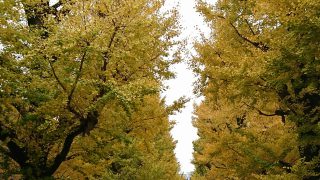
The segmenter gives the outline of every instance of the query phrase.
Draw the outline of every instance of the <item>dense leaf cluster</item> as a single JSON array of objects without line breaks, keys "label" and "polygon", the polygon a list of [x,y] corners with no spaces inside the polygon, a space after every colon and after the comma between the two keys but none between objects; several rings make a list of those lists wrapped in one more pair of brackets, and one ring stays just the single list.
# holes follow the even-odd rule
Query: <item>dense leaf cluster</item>
[{"label": "dense leaf cluster", "polygon": [[193,60],[194,69],[201,77],[198,83],[198,91],[205,96],[205,100],[196,111],[197,118],[194,123],[199,130],[200,139],[195,142],[195,161],[197,177],[214,178],[222,179],[226,178],[273,179],[320,179],[320,164],[319,160],[320,146],[320,110],[320,86],[319,82],[320,76],[319,38],[320,26],[319,16],[320,8],[320,1],[308,0],[246,0],[242,1],[232,0],[219,0],[214,6],[198,0],[198,11],[202,13],[212,29],[211,37],[195,44],[198,55]]},{"label": "dense leaf cluster", "polygon": [[9,178],[37,179],[54,178],[127,179],[131,177],[137,179],[165,179],[169,177],[177,177],[178,166],[173,153],[174,143],[168,132],[171,127],[167,118],[169,114],[160,98],[161,80],[170,78],[174,75],[168,70],[170,65],[179,61],[179,57],[168,58],[168,50],[179,43],[172,39],[178,35],[176,11],[159,12],[165,1],[157,0],[111,0],[93,1],[61,0],[53,4],[48,0],[6,0],[0,2],[0,153],[0,179]]}]

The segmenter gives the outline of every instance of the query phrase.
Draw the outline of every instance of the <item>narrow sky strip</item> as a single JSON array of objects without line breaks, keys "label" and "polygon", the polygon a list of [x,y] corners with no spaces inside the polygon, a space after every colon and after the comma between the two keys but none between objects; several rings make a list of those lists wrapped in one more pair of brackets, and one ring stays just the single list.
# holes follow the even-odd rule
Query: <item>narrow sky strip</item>
[{"label": "narrow sky strip", "polygon": [[[187,63],[183,62],[172,67],[172,71],[176,72],[176,78],[164,83],[170,88],[162,95],[166,96],[167,102],[169,105],[174,100],[178,99],[179,97],[184,96],[191,98],[191,100],[182,111],[182,112],[170,117],[171,120],[175,120],[177,124],[175,126],[172,131],[173,138],[178,141],[175,151],[176,155],[181,167],[181,172],[187,173],[193,171],[194,167],[191,163],[192,158],[193,146],[192,142],[197,139],[197,131],[192,125],[193,104],[200,101],[200,99],[195,97],[193,93],[193,83],[196,79],[193,74],[192,70],[189,69]],[[169,9],[173,7],[178,7],[181,17],[180,21],[183,28],[180,38],[183,39],[187,38],[189,44],[187,45],[189,53],[193,54],[192,44],[196,38],[197,40],[202,32],[206,35],[208,35],[210,31],[203,21],[203,20],[200,14],[196,12],[195,7],[195,0],[168,0],[165,6],[166,9]],[[190,58],[190,55],[185,57],[186,59]]]}]

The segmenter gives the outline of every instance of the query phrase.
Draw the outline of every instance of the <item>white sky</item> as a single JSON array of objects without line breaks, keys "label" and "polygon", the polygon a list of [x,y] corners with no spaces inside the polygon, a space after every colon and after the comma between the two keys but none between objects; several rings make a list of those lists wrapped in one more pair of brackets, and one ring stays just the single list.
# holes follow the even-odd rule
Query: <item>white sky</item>
[{"label": "white sky", "polygon": [[[193,148],[192,140],[193,141],[197,139],[197,130],[192,126],[193,106],[194,102],[199,102],[202,100],[195,97],[193,93],[193,88],[192,84],[196,79],[186,63],[181,63],[172,67],[171,69],[176,72],[176,78],[165,82],[165,85],[169,86],[168,90],[161,95],[166,96],[166,101],[169,105],[173,101],[184,95],[185,96],[191,98],[191,100],[182,111],[182,112],[170,117],[171,120],[175,120],[177,124],[175,126],[172,130],[171,133],[174,139],[178,141],[175,151],[176,156],[180,164],[181,168],[181,172],[187,173],[188,172],[192,172],[194,168],[193,164],[191,164]],[[195,4],[195,0],[167,0],[165,7],[165,9],[170,9],[170,7],[176,7],[179,3],[179,10],[181,17],[181,24],[183,28],[180,38],[188,38],[188,49],[192,54],[195,51],[192,48],[192,41],[198,38],[201,32],[208,36],[209,32],[209,28],[205,24],[200,14],[196,12],[194,8]],[[216,1],[214,0],[209,1],[213,3]]]}]

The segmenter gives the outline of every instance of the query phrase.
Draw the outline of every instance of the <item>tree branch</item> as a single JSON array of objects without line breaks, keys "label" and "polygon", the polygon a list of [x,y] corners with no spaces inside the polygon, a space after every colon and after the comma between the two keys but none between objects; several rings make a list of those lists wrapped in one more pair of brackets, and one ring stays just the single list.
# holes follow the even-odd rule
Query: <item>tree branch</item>
[{"label": "tree branch", "polygon": [[285,116],[288,115],[288,112],[286,112],[280,109],[276,110],[274,114],[268,114],[264,113],[260,110],[257,109],[257,111],[258,111],[260,115],[267,116],[280,116],[281,118],[282,123],[285,124],[286,121]]},{"label": "tree branch", "polygon": [[256,35],[249,23],[247,19],[245,19],[245,21],[248,26],[250,30],[253,35]]},{"label": "tree branch", "polygon": [[56,80],[62,89],[66,92],[68,90],[66,88],[62,83],[58,77],[53,66],[52,62],[49,60],[48,59],[49,63],[49,64],[51,68],[51,70]]},{"label": "tree branch", "polygon": [[[55,79],[60,87],[62,88],[65,93],[67,93],[67,89],[60,80],[56,73],[56,72],[51,61],[49,59],[48,61],[51,68],[51,70]],[[76,115],[79,118],[81,118],[81,116],[75,109],[71,107],[70,100],[71,102],[71,100],[70,96],[71,92],[68,97],[67,107],[69,111]],[[73,92],[72,93],[73,95]]]},{"label": "tree branch", "polygon": [[223,164],[219,165],[212,163],[212,166],[214,166],[214,168],[221,169],[229,169],[226,167],[227,166]]},{"label": "tree branch", "polygon": [[56,8],[58,8],[64,4],[61,0],[59,0],[57,3],[51,6],[53,8],[56,10],[58,9]]},{"label": "tree branch", "polygon": [[20,165],[20,167],[24,167],[26,164],[26,162],[28,159],[27,153],[25,148],[21,148],[12,140],[7,143],[7,146],[10,152],[9,153],[9,157],[10,157]]},{"label": "tree branch", "polygon": [[258,111],[259,115],[261,115],[269,117],[276,116],[280,116],[281,118],[282,123],[285,124],[286,121],[285,116],[289,114],[289,111],[285,111],[281,109],[278,109],[274,111],[276,112],[272,114],[268,114],[263,112],[257,108],[253,106],[251,106],[245,103],[245,105],[249,107],[250,108],[254,109]]},{"label": "tree branch", "polygon": [[[101,67],[101,71],[104,72],[107,70],[107,66],[109,62],[110,58],[110,50],[115,39],[117,33],[120,28],[117,26],[115,26],[115,28],[112,34],[109,42],[107,47],[108,49],[104,52],[103,53],[103,57],[104,61],[103,62],[103,66]],[[106,78],[105,75],[102,75],[101,78],[102,81],[105,82],[106,82]]]},{"label": "tree branch", "polygon": [[59,154],[55,157],[53,164],[47,169],[46,174],[47,175],[52,175],[59,167],[63,161],[65,161],[75,137],[76,137],[82,133],[85,129],[85,126],[82,124],[80,124],[80,125],[74,128],[66,137],[64,141],[63,147]]},{"label": "tree branch", "polygon": [[69,106],[73,97],[74,92],[76,88],[80,78],[82,74],[83,65],[84,63],[87,52],[87,51],[86,49],[82,56],[80,61],[80,65],[78,70],[77,75],[71,88],[71,90],[68,96],[68,104]]},{"label": "tree branch", "polygon": [[[85,47],[85,50],[81,58],[80,63],[80,64],[77,75],[71,88],[71,90],[68,96],[67,106],[68,110],[74,114],[79,118],[83,117],[81,116],[82,115],[78,113],[75,109],[71,107],[71,103],[75,89],[76,89],[77,85],[82,74],[82,71],[85,59],[87,53],[87,49],[86,48],[88,47]],[[86,45],[88,46],[91,44],[88,42],[86,42]]]},{"label": "tree branch", "polygon": [[269,47],[261,42],[255,42],[250,40],[246,37],[242,35],[236,27],[230,22],[229,23],[233,28],[238,36],[244,40],[245,41],[251,44],[257,48],[263,51],[263,52],[267,52],[269,49]]},{"label": "tree branch", "polygon": [[[255,42],[242,35],[239,31],[233,24],[234,23],[229,22],[229,23],[231,26],[235,31],[238,36],[245,41],[251,44],[257,48],[263,51],[263,52],[267,52],[270,48],[266,45],[261,42]],[[217,15],[215,16],[221,19],[227,20],[224,16],[220,15]],[[255,34],[250,26],[249,27],[250,29],[253,34]],[[247,20],[246,21],[248,24]]]},{"label": "tree branch", "polygon": [[277,116],[277,114],[273,113],[275,114],[267,114],[258,109],[255,109],[258,111],[259,115],[268,116],[269,117],[273,116]]},{"label": "tree branch", "polygon": [[66,157],[65,161],[71,160],[80,155],[80,153],[74,153],[76,154],[72,154],[71,156]]}]

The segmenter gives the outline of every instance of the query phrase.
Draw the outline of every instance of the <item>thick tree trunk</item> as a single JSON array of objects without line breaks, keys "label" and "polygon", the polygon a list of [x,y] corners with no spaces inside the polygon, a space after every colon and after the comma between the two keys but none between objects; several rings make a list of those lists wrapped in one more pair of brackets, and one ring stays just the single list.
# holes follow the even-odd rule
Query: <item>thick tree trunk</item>
[{"label": "thick tree trunk", "polygon": [[[64,141],[63,146],[60,152],[56,155],[51,164],[47,163],[47,159],[38,160],[34,160],[33,164],[29,164],[28,165],[27,160],[22,163],[17,162],[20,166],[22,174],[24,179],[29,180],[47,180],[54,179],[53,175],[60,166],[67,158],[67,156],[70,150],[75,137],[79,135],[85,131],[86,125],[82,124],[72,130],[66,137]],[[39,152],[40,154],[44,152]]]}]

